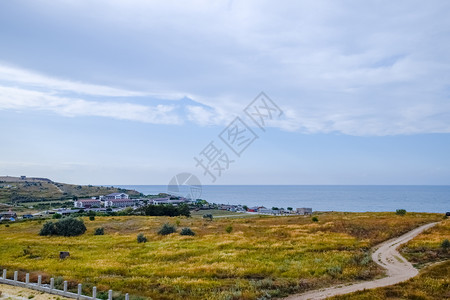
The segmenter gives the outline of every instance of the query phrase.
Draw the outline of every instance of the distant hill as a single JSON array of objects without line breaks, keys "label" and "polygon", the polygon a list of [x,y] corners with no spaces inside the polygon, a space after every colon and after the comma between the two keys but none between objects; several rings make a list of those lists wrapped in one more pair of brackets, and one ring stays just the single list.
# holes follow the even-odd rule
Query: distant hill
[{"label": "distant hill", "polygon": [[0,176],[0,203],[9,203],[36,202],[62,200],[70,200],[74,197],[83,198],[98,196],[118,192],[124,192],[132,196],[140,196],[139,192],[132,190],[128,190],[112,187],[108,187],[87,185],[75,185],[55,182],[47,178],[25,177]]}]

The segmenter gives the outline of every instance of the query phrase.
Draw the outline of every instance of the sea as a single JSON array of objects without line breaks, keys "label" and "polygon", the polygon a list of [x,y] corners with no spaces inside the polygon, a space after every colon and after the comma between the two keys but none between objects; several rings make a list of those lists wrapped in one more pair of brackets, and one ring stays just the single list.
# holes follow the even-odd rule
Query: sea
[{"label": "sea", "polygon": [[[392,211],[399,209],[404,209],[411,212],[426,212],[441,213],[450,211],[450,185],[441,186],[399,185],[203,185],[200,189],[196,188],[194,198],[204,199],[211,203],[248,205],[248,207],[259,206],[285,208],[290,207],[294,208],[310,207],[315,211],[377,212]],[[118,187],[135,190],[147,195],[155,195],[168,192],[168,186],[162,185],[119,185]],[[187,196],[191,195],[188,185],[179,191],[181,196]]]}]

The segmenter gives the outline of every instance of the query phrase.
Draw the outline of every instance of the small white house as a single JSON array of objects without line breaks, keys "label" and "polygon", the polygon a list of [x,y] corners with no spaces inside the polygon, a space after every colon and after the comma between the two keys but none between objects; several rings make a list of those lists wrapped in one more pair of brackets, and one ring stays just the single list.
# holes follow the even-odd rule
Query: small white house
[{"label": "small white house", "polygon": [[302,215],[311,215],[312,213],[312,208],[297,208],[296,210],[297,214]]}]

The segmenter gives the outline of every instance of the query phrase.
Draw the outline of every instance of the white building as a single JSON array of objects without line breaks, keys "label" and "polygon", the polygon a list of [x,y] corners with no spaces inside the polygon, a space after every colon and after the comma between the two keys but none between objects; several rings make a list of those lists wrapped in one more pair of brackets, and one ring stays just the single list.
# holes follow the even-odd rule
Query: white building
[{"label": "white building", "polygon": [[100,196],[100,199],[103,200],[121,199],[129,199],[129,195],[125,193],[114,193],[104,196]]},{"label": "white building", "polygon": [[100,200],[92,199],[81,199],[74,201],[74,207],[79,208],[90,208],[96,206],[96,207],[100,207],[101,206],[101,202]]},{"label": "white building", "polygon": [[153,205],[164,204],[175,204],[186,203],[187,201],[187,200],[183,198],[181,199],[170,199],[170,197],[165,197],[167,198],[158,198],[152,199],[150,200]]},{"label": "white building", "polygon": [[304,215],[311,215],[312,213],[312,208],[297,208],[296,210],[297,214]]},{"label": "white building", "polygon": [[137,206],[139,201],[139,199],[131,199],[125,198],[127,199],[115,199],[105,200],[104,204],[106,208],[107,207],[128,207]]}]

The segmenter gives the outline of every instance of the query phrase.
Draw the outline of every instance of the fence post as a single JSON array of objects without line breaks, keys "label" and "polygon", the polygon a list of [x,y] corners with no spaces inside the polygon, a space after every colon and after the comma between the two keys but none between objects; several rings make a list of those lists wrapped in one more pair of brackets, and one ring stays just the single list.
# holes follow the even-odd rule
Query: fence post
[{"label": "fence post", "polygon": [[17,281],[18,279],[18,271],[14,271],[14,281]]},{"label": "fence post", "polygon": [[27,286],[29,283],[29,273],[26,273],[26,277],[25,282]]},{"label": "fence post", "polygon": [[1,278],[6,279],[7,271],[6,269],[3,269],[3,277]]},{"label": "fence post", "polygon": [[38,275],[38,286],[41,286],[42,282],[42,276],[40,275]]},{"label": "fence post", "polygon": [[54,278],[51,278],[50,281],[50,289],[54,289]]},{"label": "fence post", "polygon": [[127,292],[125,295],[125,300],[129,300],[129,295]]},{"label": "fence post", "polygon": [[108,293],[108,300],[112,300],[112,290],[109,290]]},{"label": "fence post", "polygon": [[67,291],[68,285],[67,281],[64,281],[64,290],[65,294]]},{"label": "fence post", "polygon": [[78,284],[78,299],[79,299],[82,293],[82,284],[80,284],[82,283]]},{"label": "fence post", "polygon": [[96,298],[97,289],[96,286],[94,286],[92,292],[92,298],[95,300]]}]

